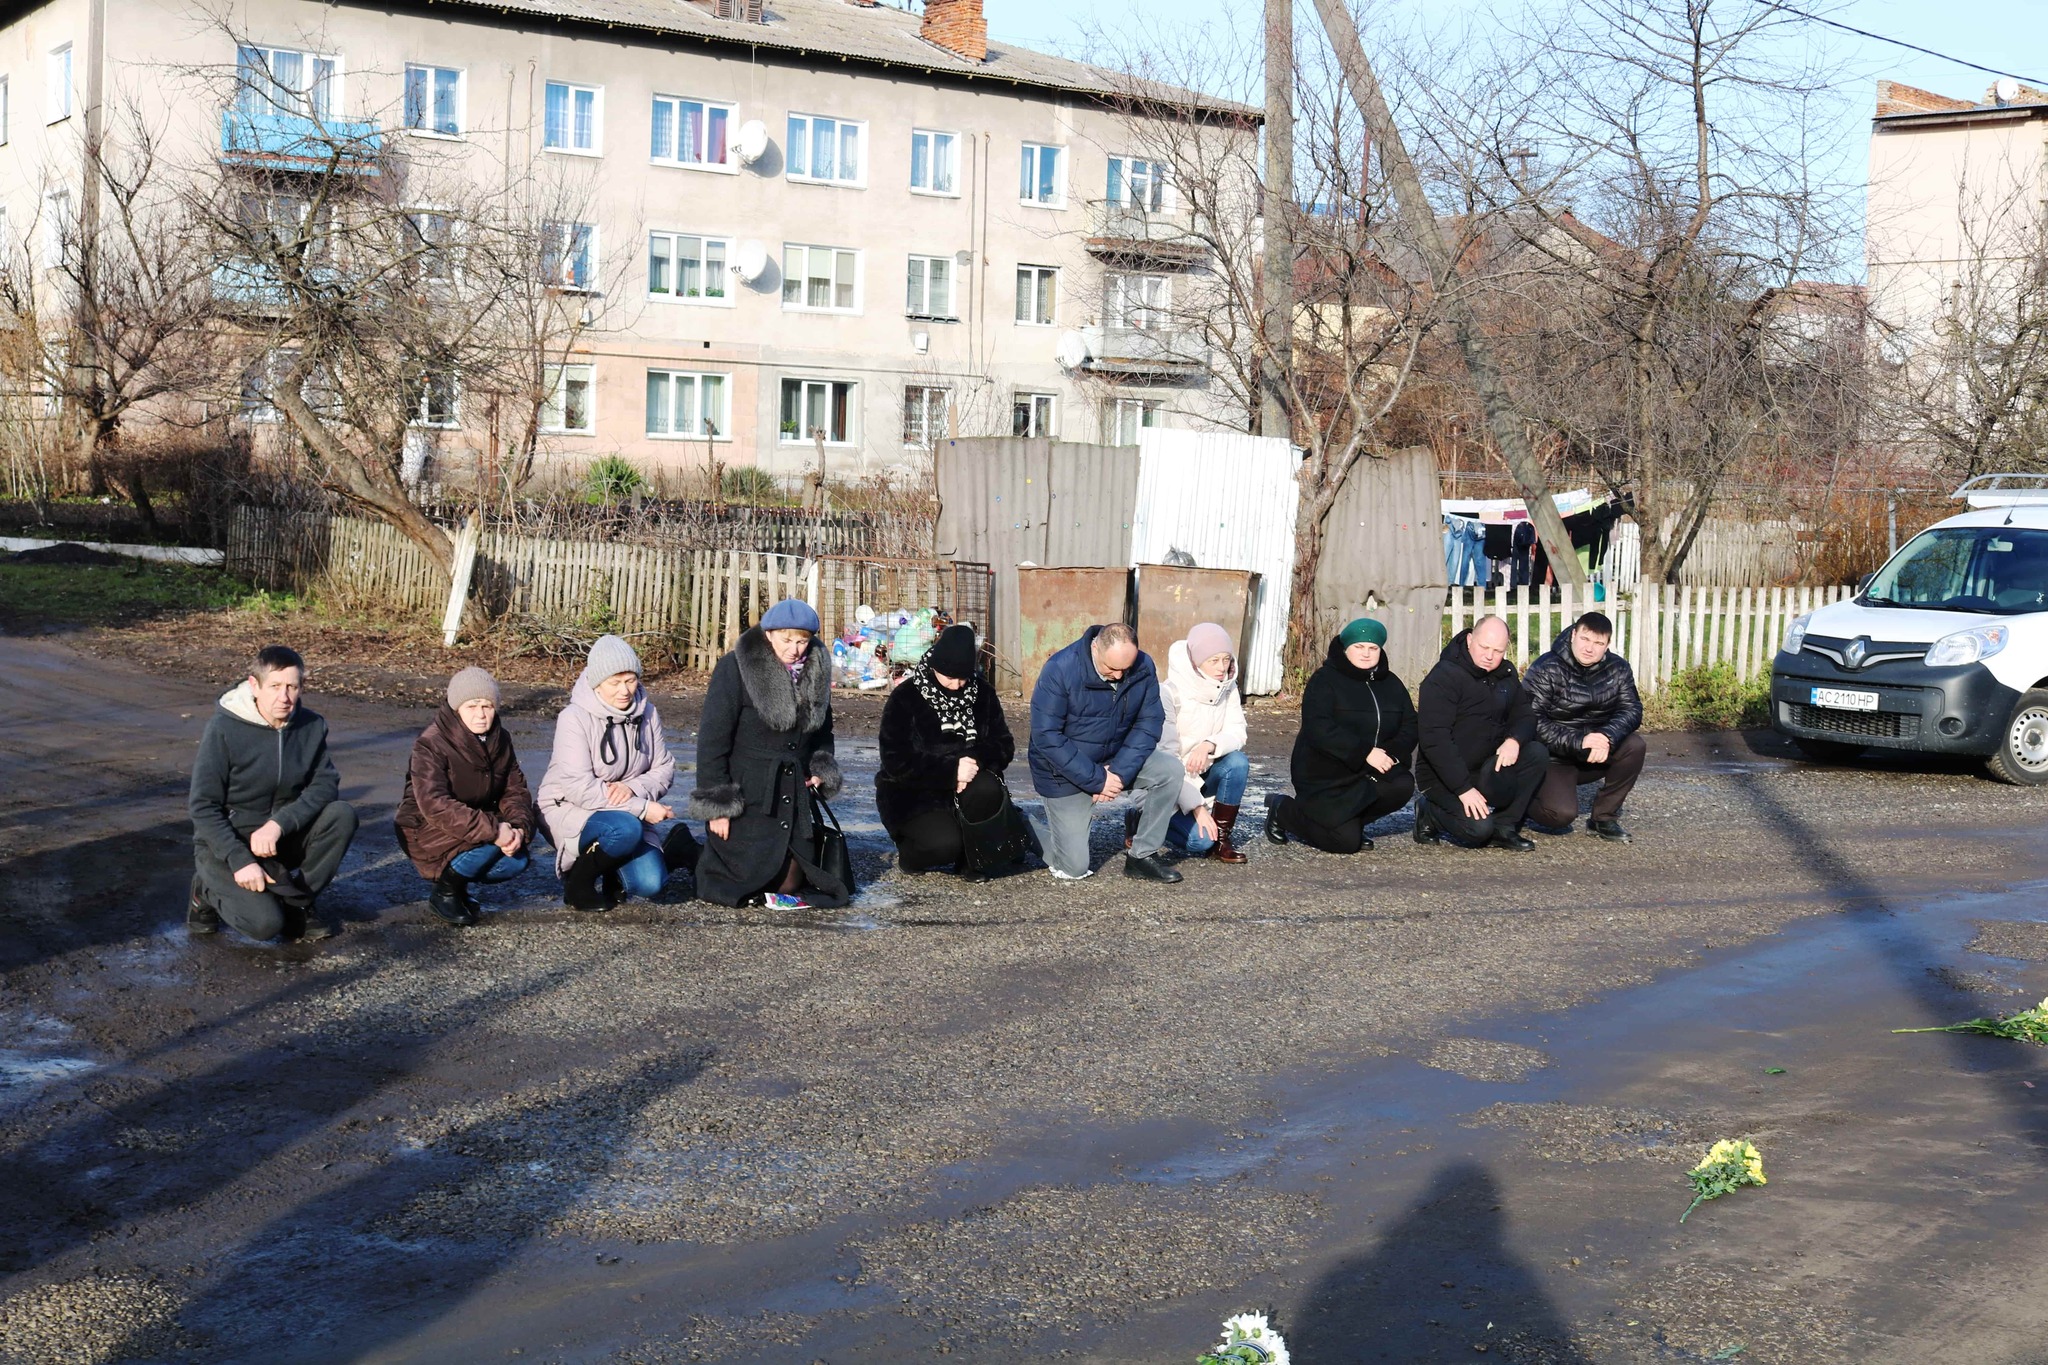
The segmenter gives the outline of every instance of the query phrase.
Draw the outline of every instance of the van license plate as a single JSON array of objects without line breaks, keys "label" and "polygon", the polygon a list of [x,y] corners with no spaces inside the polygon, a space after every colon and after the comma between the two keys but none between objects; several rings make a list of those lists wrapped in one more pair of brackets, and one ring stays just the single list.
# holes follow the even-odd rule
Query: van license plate
[{"label": "van license plate", "polygon": [[1873,692],[1816,687],[1811,690],[1811,704],[1817,707],[1874,712],[1879,709],[1880,695]]}]

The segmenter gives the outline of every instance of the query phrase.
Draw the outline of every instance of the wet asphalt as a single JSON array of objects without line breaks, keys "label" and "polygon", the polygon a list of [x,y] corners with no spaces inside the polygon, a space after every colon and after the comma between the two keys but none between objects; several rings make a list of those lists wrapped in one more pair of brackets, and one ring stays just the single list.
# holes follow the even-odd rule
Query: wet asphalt
[{"label": "wet asphalt", "polygon": [[[485,925],[441,926],[389,834],[407,748],[427,714],[315,694],[365,830],[328,902],[348,923],[339,940],[280,948],[186,937],[184,776],[218,686],[159,679],[45,639],[0,639],[0,1361],[297,1361],[1192,1360],[1229,1312],[1271,1310],[1299,1361],[2031,1361],[2048,1359],[2039,1209],[2048,1179],[2048,1070],[2025,1044],[1889,1030],[2020,1007],[2048,993],[2048,793],[1994,786],[1963,764],[1890,760],[1847,770],[1794,763],[1768,736],[1660,736],[1628,816],[1636,843],[1545,837],[1530,855],[1415,846],[1399,816],[1355,859],[1265,845],[1250,819],[1248,867],[1193,862],[1173,889],[1116,876],[1117,820],[1097,821],[1098,876],[1070,887],[1033,872],[979,886],[896,874],[868,799],[872,725],[842,725],[849,794],[839,805],[868,888],[849,911],[775,915],[705,906],[679,881],[661,901],[588,917],[562,910],[541,873],[489,895]],[[1756,1141],[1771,1179],[1678,1220],[1698,1153],[1728,1135]],[[547,714],[510,717],[531,777],[546,763]],[[1278,751],[1259,753],[1248,817],[1285,774]],[[690,697],[663,698],[672,738],[687,738]]]}]

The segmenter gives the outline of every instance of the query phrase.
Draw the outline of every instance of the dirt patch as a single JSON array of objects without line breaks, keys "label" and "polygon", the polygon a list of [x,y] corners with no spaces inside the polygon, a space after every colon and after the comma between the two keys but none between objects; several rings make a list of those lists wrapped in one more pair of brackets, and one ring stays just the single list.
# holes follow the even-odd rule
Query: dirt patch
[{"label": "dirt patch", "polygon": [[1712,1122],[1702,1116],[1672,1115],[1636,1108],[1548,1103],[1532,1104],[1501,1102],[1466,1117],[1466,1125],[1518,1129],[1530,1135],[1526,1150],[1545,1160],[1593,1164],[1620,1161],[1670,1162],[1683,1156],[1689,1160],[1694,1149],[1711,1141]]},{"label": "dirt patch", "polygon": [[1449,1038],[1440,1041],[1422,1061],[1423,1065],[1465,1076],[1469,1079],[1491,1082],[1520,1082],[1550,1063],[1549,1055],[1533,1047],[1476,1038]]},{"label": "dirt patch", "polygon": [[1978,922],[1978,933],[1968,946],[1968,950],[1976,953],[2031,962],[2048,961],[2048,923],[2029,921],[1987,920]]},{"label": "dirt patch", "polygon": [[763,1347],[796,1345],[818,1325],[819,1319],[801,1314],[768,1311],[743,1317],[694,1315],[686,1322],[677,1341],[654,1347],[636,1347],[615,1353],[609,1359],[617,1365],[680,1365],[684,1362],[706,1362],[733,1359],[756,1359]]},{"label": "dirt patch", "polygon": [[181,1299],[163,1286],[143,1277],[93,1274],[78,1279],[29,1288],[0,1304],[0,1361],[8,1365],[103,1365],[182,1352],[192,1345],[176,1325]]},{"label": "dirt patch", "polygon": [[1927,968],[1928,975],[1950,989],[1963,994],[1987,996],[1998,995],[2013,995],[2021,993],[2021,987],[1989,971],[1969,971],[1943,964]]},{"label": "dirt patch", "polygon": [[[856,1284],[882,1283],[904,1294],[904,1313],[933,1318],[973,1338],[995,1332],[1021,1337],[1050,1328],[1064,1333],[1115,1320],[1138,1308],[1200,1290],[1223,1287],[1284,1264],[1318,1213],[1311,1197],[1266,1192],[1244,1184],[1179,1187],[1126,1183],[1087,1188],[1040,1187],[956,1219],[920,1224],[850,1248],[862,1261]],[[1190,1354],[1204,1344],[1202,1330],[1191,1323]]]},{"label": "dirt patch", "polygon": [[1649,1278],[1633,1305],[1641,1317],[1627,1325],[1641,1329],[1635,1358],[1668,1359],[1672,1348],[1687,1353],[1678,1359],[1739,1361],[1749,1365],[1799,1365],[1866,1357],[1849,1345],[1853,1321],[1841,1305],[1843,1296],[1811,1282],[1801,1283],[1757,1264],[1754,1255],[1744,1255],[1736,1266],[1699,1259]]}]

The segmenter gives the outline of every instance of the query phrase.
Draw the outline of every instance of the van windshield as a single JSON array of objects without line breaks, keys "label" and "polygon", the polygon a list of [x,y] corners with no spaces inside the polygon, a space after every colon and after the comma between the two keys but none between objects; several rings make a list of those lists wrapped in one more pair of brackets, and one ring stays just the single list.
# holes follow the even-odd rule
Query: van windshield
[{"label": "van windshield", "polygon": [[1860,601],[1870,606],[2007,614],[2034,612],[2048,607],[2048,531],[2015,527],[1967,526],[1929,529],[1911,541],[1870,580]]}]

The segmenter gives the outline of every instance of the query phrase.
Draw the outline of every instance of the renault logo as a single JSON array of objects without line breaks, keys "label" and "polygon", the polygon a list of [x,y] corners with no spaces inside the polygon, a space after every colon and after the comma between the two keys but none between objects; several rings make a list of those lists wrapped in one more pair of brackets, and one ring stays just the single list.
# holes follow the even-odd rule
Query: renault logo
[{"label": "renault logo", "polygon": [[1870,642],[1868,637],[1859,637],[1848,644],[1844,651],[1843,658],[1845,666],[1851,670],[1860,669],[1868,653]]}]

